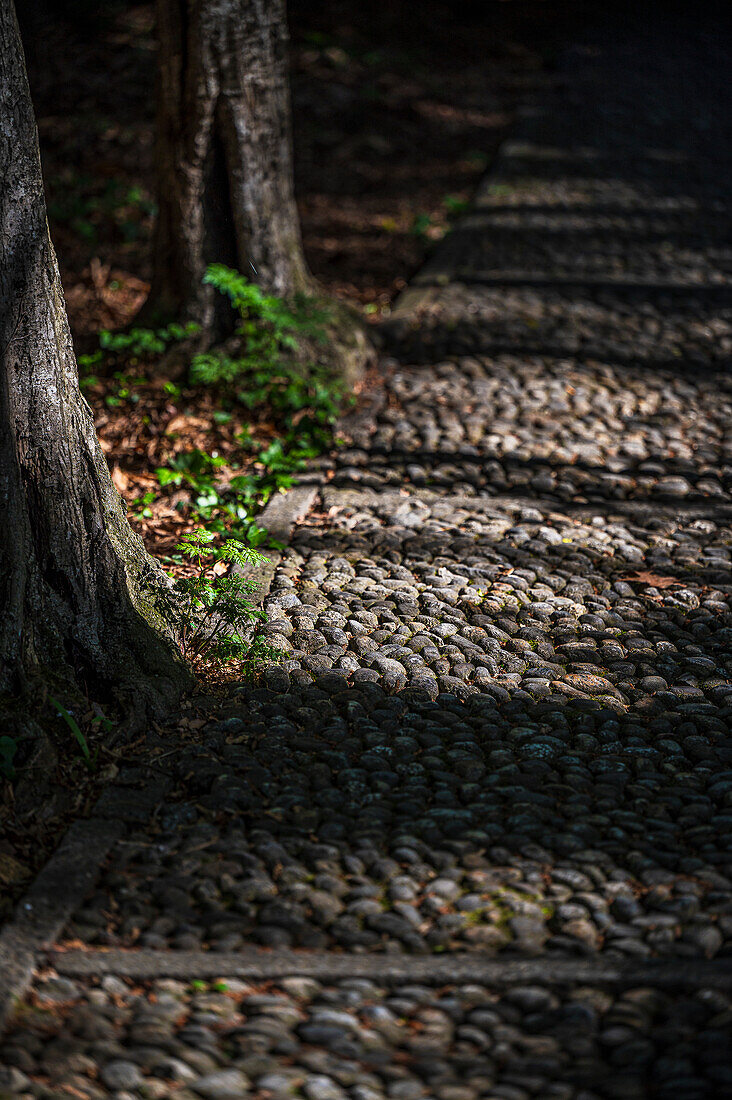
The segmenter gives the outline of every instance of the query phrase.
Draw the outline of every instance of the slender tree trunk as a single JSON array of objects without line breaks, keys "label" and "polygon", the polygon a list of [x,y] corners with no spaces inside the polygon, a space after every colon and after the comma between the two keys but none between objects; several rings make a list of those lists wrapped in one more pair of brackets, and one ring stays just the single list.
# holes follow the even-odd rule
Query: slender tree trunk
[{"label": "slender tree trunk", "polygon": [[49,236],[34,115],[12,0],[0,0],[0,447],[0,693],[6,703],[20,693],[36,694],[44,682],[86,688],[99,700],[102,692],[123,697],[138,709],[159,710],[176,697],[188,674],[177,658],[162,609],[169,594],[166,578],[128,526],[124,504],[112,483],[96,434],[90,409],[81,394],[55,254]]},{"label": "slender tree trunk", "polygon": [[287,32],[283,0],[157,0],[159,55],[157,182],[159,209],[155,246],[151,308],[165,314],[197,322],[215,337],[223,336],[234,321],[228,305],[201,283],[207,265],[220,261],[240,270],[268,292],[282,296],[315,288],[304,259],[293,185],[289,95],[286,64]]}]

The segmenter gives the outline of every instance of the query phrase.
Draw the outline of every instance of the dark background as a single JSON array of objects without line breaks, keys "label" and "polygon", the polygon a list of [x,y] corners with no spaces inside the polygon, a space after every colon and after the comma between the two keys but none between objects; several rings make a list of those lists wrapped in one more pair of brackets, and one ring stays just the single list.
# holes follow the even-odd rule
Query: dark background
[{"label": "dark background", "polygon": [[[611,9],[570,0],[493,0],[455,5],[444,0],[374,5],[352,0],[293,0],[289,7],[296,186],[308,263],[327,289],[365,309],[369,319],[379,320],[472,192],[512,122],[517,103],[552,77],[553,63],[564,42],[586,19],[623,19],[623,5]],[[34,2],[18,6],[38,124],[52,235],[60,261],[71,322],[79,351],[94,345],[98,329],[126,326],[144,301],[150,272],[150,243],[154,212],[153,137],[155,104],[154,5],[125,2],[101,6],[88,0]]]}]

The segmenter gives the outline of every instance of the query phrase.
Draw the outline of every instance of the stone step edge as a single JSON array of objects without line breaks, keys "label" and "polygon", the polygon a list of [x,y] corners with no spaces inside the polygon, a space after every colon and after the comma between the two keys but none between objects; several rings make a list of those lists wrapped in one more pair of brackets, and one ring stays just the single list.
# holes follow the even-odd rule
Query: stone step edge
[{"label": "stone step edge", "polygon": [[350,483],[338,482],[334,479],[320,492],[325,508],[345,504],[360,509],[396,502],[402,504],[412,498],[429,505],[449,503],[455,508],[477,513],[503,514],[506,507],[531,508],[543,511],[545,521],[563,522],[572,515],[625,515],[631,518],[646,517],[652,508],[653,515],[683,522],[701,518],[712,518],[718,521],[732,519],[732,501],[714,499],[675,503],[645,499],[563,500],[553,496],[538,494],[532,496],[482,488],[473,495],[455,494],[446,486],[441,492],[435,488],[403,483],[400,487],[390,484],[377,488],[354,481]]},{"label": "stone step edge", "polygon": [[310,977],[324,982],[366,978],[386,985],[409,982],[437,985],[461,983],[502,987],[528,983],[542,985],[583,985],[622,988],[649,987],[668,990],[698,988],[732,990],[732,958],[708,959],[633,961],[544,957],[504,960],[468,954],[433,957],[372,955],[330,952],[250,949],[237,952],[197,951],[157,951],[153,949],[56,949],[49,950],[45,959],[58,974],[72,978],[90,978],[110,975],[139,980],[170,978],[183,980],[239,978],[261,981],[289,977]]},{"label": "stone step edge", "polygon": [[[416,299],[420,288],[431,289],[459,285],[463,287],[480,286],[491,288],[542,288],[612,293],[669,295],[693,298],[722,298],[725,302],[730,294],[732,287],[729,281],[700,283],[656,279],[589,275],[583,273],[546,275],[530,271],[508,270],[475,270],[454,266],[440,271],[433,262],[430,268],[422,271],[413,279],[414,301],[421,305],[434,303],[434,296],[421,295]],[[394,318],[393,313],[384,324]]]}]

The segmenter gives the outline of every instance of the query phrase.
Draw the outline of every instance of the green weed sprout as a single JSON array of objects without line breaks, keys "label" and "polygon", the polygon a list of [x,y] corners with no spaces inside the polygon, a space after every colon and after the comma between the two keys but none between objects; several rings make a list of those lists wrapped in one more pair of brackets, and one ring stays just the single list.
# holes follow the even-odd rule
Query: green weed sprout
[{"label": "green weed sprout", "polygon": [[99,750],[98,747],[92,755],[86,738],[72,714],[59,702],[54,698],[49,695],[48,699],[59,715],[67,725],[77,743],[87,768],[91,771],[95,769]]}]

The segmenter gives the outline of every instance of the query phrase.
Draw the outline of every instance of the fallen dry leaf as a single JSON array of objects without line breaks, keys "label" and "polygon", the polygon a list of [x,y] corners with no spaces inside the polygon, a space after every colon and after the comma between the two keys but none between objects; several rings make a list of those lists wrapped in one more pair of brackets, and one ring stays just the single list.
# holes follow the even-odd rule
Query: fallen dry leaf
[{"label": "fallen dry leaf", "polygon": [[673,586],[679,586],[681,582],[673,578],[661,576],[647,571],[640,571],[620,578],[622,580],[633,583],[637,583],[655,587],[660,589],[669,588]]},{"label": "fallen dry leaf", "polygon": [[7,885],[12,885],[21,882],[29,876],[29,869],[23,864],[10,855],[0,853],[0,883]]},{"label": "fallen dry leaf", "polygon": [[173,434],[188,429],[199,429],[207,431],[211,428],[211,421],[202,417],[179,414],[172,419],[167,425],[165,431],[166,434]]},{"label": "fallen dry leaf", "polygon": [[129,479],[126,473],[125,474],[117,464],[112,468],[111,477],[114,484],[121,494],[127,490],[129,483]]}]

